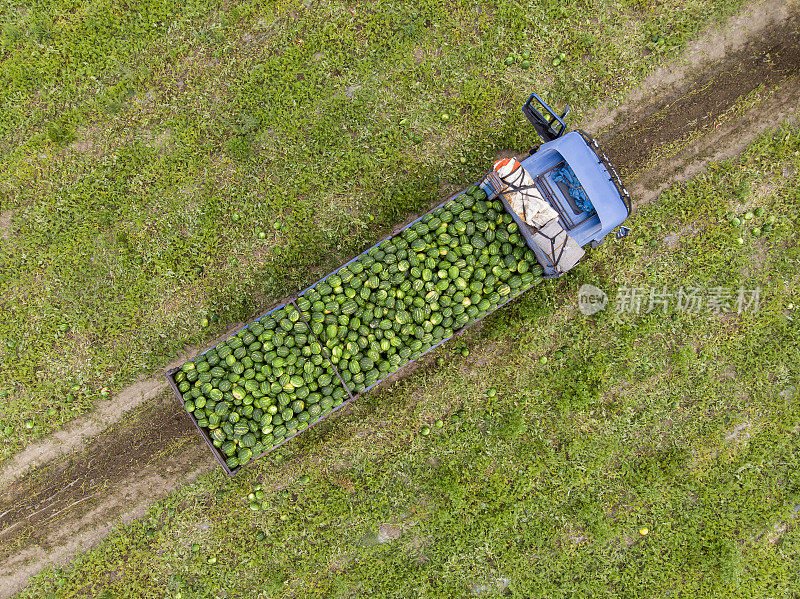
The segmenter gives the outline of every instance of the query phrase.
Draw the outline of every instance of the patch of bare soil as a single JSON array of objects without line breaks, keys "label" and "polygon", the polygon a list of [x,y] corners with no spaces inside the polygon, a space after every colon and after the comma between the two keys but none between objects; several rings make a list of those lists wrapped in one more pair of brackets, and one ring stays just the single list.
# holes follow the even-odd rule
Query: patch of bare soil
[{"label": "patch of bare soil", "polygon": [[59,457],[82,448],[86,442],[100,434],[110,426],[119,421],[125,413],[141,404],[152,400],[166,388],[163,377],[142,380],[130,386],[115,396],[114,400],[103,404],[88,417],[77,419],[43,441],[33,443],[15,455],[0,471],[0,485],[4,486],[32,468],[46,464]]},{"label": "patch of bare soil", "polygon": [[[661,97],[625,114],[624,121],[632,125],[623,131],[613,127],[599,138],[604,150],[623,175],[635,168],[642,168],[654,153],[660,149],[675,143],[700,130],[712,128],[719,118],[741,98],[760,87],[768,88],[777,86],[800,73],[800,15],[794,13],[781,23],[773,25],[749,42],[740,50],[724,57],[713,68],[692,75]],[[771,126],[774,121],[772,115],[764,113],[764,118]]]},{"label": "patch of bare soil", "polygon": [[[152,400],[168,387],[164,375],[151,377],[145,378],[127,387],[115,395],[112,400],[101,404],[95,412],[77,419],[70,423],[63,429],[46,438],[31,444],[17,454],[0,468],[0,487],[4,486],[27,473],[31,469],[45,464],[71,452],[77,451],[84,447],[85,443],[119,421],[130,411]],[[191,357],[206,349],[199,347],[185,347],[183,354],[168,364],[167,369],[179,366]],[[234,323],[211,343],[210,347],[225,339],[242,327],[246,323]],[[288,302],[289,297],[275,299],[268,310]]]},{"label": "patch of bare soil", "polygon": [[731,159],[738,155],[753,141],[760,135],[783,123],[800,123],[800,74],[796,74],[777,86],[768,99],[740,117],[714,127],[697,143],[690,144],[682,148],[680,153],[674,157],[659,162],[638,174],[628,187],[636,206],[655,200],[662,191],[675,182],[686,181],[703,172],[710,163]]},{"label": "patch of bare soil", "polygon": [[108,534],[115,525],[142,516],[154,499],[212,467],[216,463],[197,436],[189,418],[179,407],[171,394],[162,393],[156,402],[140,410],[130,419],[111,427],[90,441],[85,449],[49,463],[3,489],[0,495],[0,594],[5,596],[20,589],[28,578],[46,565],[67,557],[74,551],[94,544]]},{"label": "patch of bare soil", "polygon": [[0,214],[0,237],[6,239],[10,237],[11,231],[11,221],[13,213],[11,209]]},{"label": "patch of bare soil", "polygon": [[629,115],[641,112],[641,108],[653,103],[659,98],[665,98],[677,89],[685,87],[686,83],[696,78],[699,73],[711,73],[716,70],[716,66],[722,64],[727,56],[738,52],[758,38],[764,38],[774,26],[779,25],[788,19],[792,10],[797,11],[797,0],[762,0],[753,3],[732,17],[721,26],[712,28],[690,43],[678,59],[660,67],[634,88],[619,99],[614,98],[598,107],[584,126],[599,137],[604,133],[609,133],[604,139],[614,135],[608,129],[620,132],[635,123]]},{"label": "patch of bare soil", "polygon": [[[41,443],[33,444],[0,471],[0,598],[9,596],[24,586],[27,578],[51,563],[63,563],[77,551],[95,545],[117,524],[141,516],[154,499],[216,464],[211,454],[159,376],[132,386],[89,418]],[[640,94],[641,101],[616,110],[616,121],[600,137],[607,152],[623,172],[636,173],[627,183],[637,203],[652,201],[665,186],[694,176],[710,161],[735,156],[754,137],[783,119],[797,119],[800,102],[800,39],[797,14],[790,14],[786,4],[769,1],[748,8],[748,19],[735,18],[733,40],[718,32],[710,37],[734,52],[727,55],[710,42],[694,44],[690,67],[675,67],[675,75],[660,75],[665,86],[642,85],[652,94]],[[720,120],[741,98],[761,85],[771,89],[767,99],[738,119]],[[680,143],[692,135],[694,140],[677,157],[646,164],[659,148]],[[416,368],[425,368],[424,359]],[[384,531],[390,538],[394,531]]]}]

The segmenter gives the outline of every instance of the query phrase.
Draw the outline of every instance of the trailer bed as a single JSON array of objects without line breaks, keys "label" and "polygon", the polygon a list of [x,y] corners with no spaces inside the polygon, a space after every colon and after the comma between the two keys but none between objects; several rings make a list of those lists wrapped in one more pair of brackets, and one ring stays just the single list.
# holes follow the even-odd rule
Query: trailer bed
[{"label": "trailer bed", "polygon": [[[411,360],[396,370],[358,392],[354,392],[342,377],[336,366],[331,363],[339,381],[346,391],[346,399],[339,405],[313,422],[309,422],[307,427],[292,434],[279,443],[253,457],[248,464],[273,451],[297,435],[327,419],[330,415],[387,379],[400,373],[423,356],[484,318],[512,300],[521,295],[539,282],[538,278],[531,284],[522,286],[484,315],[456,331],[452,335],[442,339],[421,353],[419,357]],[[253,323],[289,305],[297,306],[295,301],[317,285],[351,264],[388,239],[396,236],[423,219],[429,214],[466,192],[462,191],[454,195],[410,223],[394,234],[387,236],[360,254],[297,294],[288,302],[274,308],[255,319],[234,333],[230,338]],[[196,428],[208,445],[217,460],[228,475],[233,476],[246,464],[231,468],[227,465],[223,454],[215,447],[208,431],[201,427],[193,414],[187,412]],[[489,199],[497,198],[502,184],[491,172],[479,185],[485,191]],[[174,368],[166,371],[167,379],[181,404],[185,408],[185,402],[174,376],[182,369]],[[203,355],[214,348],[210,347],[198,355]],[[517,215],[511,212],[512,218],[519,219]],[[503,199],[507,211],[511,210]],[[328,354],[325,359],[331,361]],[[315,334],[314,339],[320,343]],[[302,316],[302,311],[298,310]]]}]

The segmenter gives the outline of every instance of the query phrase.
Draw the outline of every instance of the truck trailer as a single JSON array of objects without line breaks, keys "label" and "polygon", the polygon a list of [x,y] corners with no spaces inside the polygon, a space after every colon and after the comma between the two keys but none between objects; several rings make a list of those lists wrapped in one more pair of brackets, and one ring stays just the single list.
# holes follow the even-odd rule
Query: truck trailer
[{"label": "truck trailer", "polygon": [[313,426],[376,385],[547,278],[562,277],[585,256],[585,248],[600,245],[611,232],[622,238],[629,230],[622,225],[631,212],[630,197],[613,166],[592,137],[583,131],[567,132],[565,121],[569,106],[559,115],[535,93],[530,96],[522,110],[543,141],[524,158],[498,160],[484,178],[453,196],[294,296],[290,301],[263,314],[220,343],[165,374],[177,397],[228,476]]}]

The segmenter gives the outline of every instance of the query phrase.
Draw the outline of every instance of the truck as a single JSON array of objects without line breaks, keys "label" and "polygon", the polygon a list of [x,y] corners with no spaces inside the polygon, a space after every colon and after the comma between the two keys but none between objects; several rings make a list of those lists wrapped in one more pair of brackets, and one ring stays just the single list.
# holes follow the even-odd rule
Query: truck
[{"label": "truck", "polygon": [[182,406],[228,476],[324,420],[350,402],[545,279],[563,276],[585,256],[584,247],[598,247],[615,229],[617,238],[626,236],[628,229],[622,225],[631,212],[631,201],[620,177],[594,138],[584,131],[567,131],[565,121],[569,107],[559,114],[534,92],[523,106],[523,112],[543,141],[524,158],[499,160],[485,177],[381,241],[277,307],[253,320],[223,341],[166,373],[167,379]]}]

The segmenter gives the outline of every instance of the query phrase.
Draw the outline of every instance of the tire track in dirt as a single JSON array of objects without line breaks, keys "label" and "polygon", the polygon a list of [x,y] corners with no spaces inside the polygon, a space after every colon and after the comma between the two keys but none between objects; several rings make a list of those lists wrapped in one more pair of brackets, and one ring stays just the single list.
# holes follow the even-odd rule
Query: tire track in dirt
[{"label": "tire track in dirt", "polygon": [[718,118],[736,104],[737,100],[762,87],[771,88],[780,85],[800,71],[800,15],[792,13],[782,22],[715,64],[714,68],[697,73],[669,93],[628,113],[624,119],[632,125],[624,130],[612,130],[600,136],[599,140],[604,150],[618,168],[622,177],[629,176],[635,169],[644,167],[655,153],[664,148],[717,123]]},{"label": "tire track in dirt", "polygon": [[[82,449],[86,443],[119,421],[132,410],[152,400],[168,388],[164,374],[142,379],[117,393],[111,401],[101,404],[96,410],[69,423],[62,429],[43,439],[32,443],[19,452],[6,464],[0,467],[0,488],[25,475],[32,469],[36,468],[60,457]],[[183,353],[167,365],[166,369],[179,366],[205,348],[185,347]],[[247,323],[235,323],[211,342],[210,347],[223,340]],[[289,298],[284,297],[276,299],[264,312],[287,302]]]},{"label": "tire track in dirt", "polygon": [[165,387],[164,378],[149,378],[130,386],[115,396],[113,401],[103,404],[89,416],[77,419],[51,435],[44,441],[34,442],[16,454],[0,472],[0,487],[7,485],[30,469],[46,464],[59,457],[82,449],[87,442],[121,419],[123,415],[136,407],[154,399]]},{"label": "tire track in dirt", "polygon": [[740,117],[733,118],[712,128],[703,138],[702,143],[684,145],[678,155],[660,161],[659,168],[641,172],[630,182],[629,191],[636,200],[634,206],[645,204],[656,199],[662,191],[675,182],[687,181],[702,173],[709,164],[729,159],[739,155],[753,141],[760,135],[783,123],[800,124],[800,74],[796,74],[779,87],[775,88],[767,99]]},{"label": "tire track in dirt", "polygon": [[119,523],[128,523],[144,514],[152,500],[213,467],[215,462],[184,412],[178,409],[170,392],[165,388],[155,401],[137,410],[132,416],[106,430],[88,443],[84,450],[54,461],[32,472],[3,490],[0,499],[0,595],[7,596],[20,588],[27,578],[51,563],[58,563],[78,550],[91,546],[104,537]]},{"label": "tire track in dirt", "polygon": [[[4,487],[0,494],[0,597],[8,597],[24,586],[28,578],[49,564],[64,562],[76,552],[96,544],[119,523],[127,523],[144,514],[148,506],[160,496],[214,467],[216,462],[167,387],[162,376],[139,384],[117,399],[104,417],[95,417],[83,425],[83,435],[72,430],[61,433],[62,442],[33,446],[0,475]],[[776,22],[762,18],[763,28],[753,30],[737,51],[684,78],[673,77],[668,90],[631,108],[627,113],[617,110],[616,123],[599,136],[605,149],[620,170],[632,174],[628,184],[637,205],[653,200],[664,187],[698,174],[708,162],[736,156],[756,135],[775,126],[779,119],[797,119],[800,102],[800,35],[797,14],[786,14]],[[763,86],[773,91],[762,103],[739,118],[724,120],[724,116],[746,94]],[[694,140],[674,156],[635,171],[661,148],[690,139]],[[768,2],[751,9],[769,11],[774,16],[775,2]],[[673,109],[693,118],[670,119]]]}]

